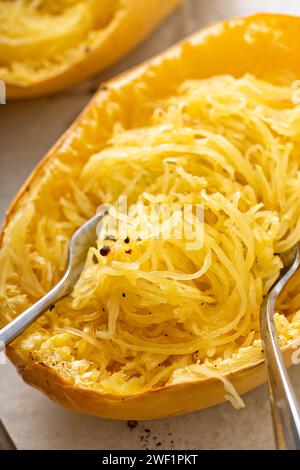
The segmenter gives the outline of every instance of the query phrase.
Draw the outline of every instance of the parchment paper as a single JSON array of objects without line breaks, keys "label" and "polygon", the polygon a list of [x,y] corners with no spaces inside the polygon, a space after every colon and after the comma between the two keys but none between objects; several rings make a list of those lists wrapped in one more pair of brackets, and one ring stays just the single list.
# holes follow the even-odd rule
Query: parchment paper
[{"label": "parchment paper", "polygon": [[[236,411],[227,403],[213,408],[179,417],[154,422],[140,423],[132,430],[126,422],[110,421],[72,413],[53,403],[39,392],[25,385],[10,364],[0,365],[0,415],[19,448],[26,449],[199,449],[270,449],[274,447],[267,391],[265,386],[245,395],[246,410]],[[12,198],[26,177],[49,148],[70,124],[90,98],[100,82],[135,65],[168,47],[186,35],[209,23],[224,18],[246,14],[256,11],[286,12],[300,14],[300,0],[186,0],[183,5],[145,42],[128,57],[104,74],[56,96],[4,105],[0,105],[0,219],[2,218]],[[294,368],[290,373],[297,389],[300,393],[300,369]]]}]

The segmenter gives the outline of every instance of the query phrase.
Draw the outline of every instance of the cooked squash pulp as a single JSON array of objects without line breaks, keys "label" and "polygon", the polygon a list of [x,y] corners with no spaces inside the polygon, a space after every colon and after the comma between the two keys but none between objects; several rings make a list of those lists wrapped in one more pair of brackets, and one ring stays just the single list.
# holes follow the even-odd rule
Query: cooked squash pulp
[{"label": "cooked squash pulp", "polygon": [[150,33],[158,23],[176,7],[180,0],[108,0],[0,0],[0,79],[6,81],[8,98],[20,98],[44,94],[63,89],[104,69],[121,57]]},{"label": "cooked squash pulp", "polygon": [[[76,383],[114,393],[134,393],[183,381],[188,378],[209,375],[210,371],[224,373],[263,356],[259,330],[259,312],[263,297],[278,276],[282,264],[277,254],[288,249],[300,239],[300,207],[296,202],[300,186],[300,157],[298,144],[300,135],[300,112],[297,83],[283,88],[247,75],[239,79],[228,76],[217,76],[210,79],[183,82],[172,97],[145,105],[149,116],[143,126],[126,130],[120,122],[115,121],[113,134],[100,151],[76,160],[54,159],[39,185],[34,185],[26,198],[28,202],[18,212],[7,229],[1,259],[6,268],[1,275],[1,309],[7,322],[42,295],[61,277],[65,266],[68,241],[75,229],[94,214],[101,203],[116,205],[119,196],[127,197],[129,204],[142,203],[153,233],[158,227],[151,219],[150,207],[157,203],[201,205],[204,209],[204,242],[188,250],[187,239],[163,238],[164,225],[155,238],[144,236],[140,212],[131,217],[127,236],[120,239],[107,239],[106,234],[99,238],[97,247],[91,247],[84,271],[71,296],[60,302],[18,341],[19,347],[29,358],[51,364]],[[283,315],[276,316],[282,346],[299,335],[300,325],[298,303],[294,302]],[[179,222],[180,209],[172,215],[175,225]],[[200,241],[201,233],[195,233],[196,241]],[[191,225],[196,223],[191,214]]]},{"label": "cooked squash pulp", "polygon": [[[279,254],[299,241],[300,231],[298,195],[300,187],[299,156],[300,127],[299,86],[300,60],[298,52],[299,19],[269,15],[258,15],[250,18],[233,20],[212,27],[137,69],[110,82],[99,92],[75,124],[45,158],[19,193],[8,214],[2,237],[0,285],[1,322],[5,324],[47,292],[64,274],[68,243],[76,228],[93,215],[101,204],[110,205],[117,210],[120,195],[143,210],[130,212],[128,232],[120,235],[100,230],[97,246],[90,248],[84,271],[72,294],[59,303],[7,349],[26,381],[71,409],[112,418],[131,419],[149,419],[178,414],[229,400],[237,407],[244,406],[239,396],[265,380],[262,345],[259,328],[259,312],[263,297],[278,276],[281,266]],[[275,318],[280,344],[288,364],[292,361],[300,338],[299,292],[297,275],[280,300]],[[191,247],[185,233],[180,237],[166,237],[167,224],[158,225],[151,209],[154,204],[175,204],[177,208],[168,221],[179,227],[184,205],[200,205],[204,214],[204,231],[195,231],[196,237]],[[196,218],[194,214],[189,216],[189,227],[196,227]],[[145,237],[144,226],[151,228]]]},{"label": "cooked squash pulp", "polygon": [[21,0],[11,1],[1,0],[0,5],[0,77],[7,82],[30,82],[39,80],[62,68],[67,68],[69,64],[89,53],[91,48],[95,47],[104,29],[109,27],[115,15],[122,7],[122,0],[60,0],[55,2],[48,0]]}]

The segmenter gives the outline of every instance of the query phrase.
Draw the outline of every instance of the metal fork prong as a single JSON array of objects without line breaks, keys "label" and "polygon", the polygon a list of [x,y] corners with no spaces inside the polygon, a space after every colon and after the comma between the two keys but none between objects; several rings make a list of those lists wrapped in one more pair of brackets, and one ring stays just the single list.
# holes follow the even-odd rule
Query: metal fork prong
[{"label": "metal fork prong", "polygon": [[97,236],[96,231],[97,225],[106,214],[106,210],[102,210],[98,213],[79,228],[74,234],[69,245],[69,252],[67,269],[63,277],[53,289],[10,323],[0,330],[0,352],[39,318],[45,312],[72,291],[79,278],[84,266],[89,248],[96,243]]}]

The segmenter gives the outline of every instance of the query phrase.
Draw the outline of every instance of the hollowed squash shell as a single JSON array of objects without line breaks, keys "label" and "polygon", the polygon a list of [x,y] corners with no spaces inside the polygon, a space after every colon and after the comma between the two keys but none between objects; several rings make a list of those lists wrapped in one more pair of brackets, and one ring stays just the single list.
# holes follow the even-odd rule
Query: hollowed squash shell
[{"label": "hollowed squash shell", "polygon": [[[259,14],[249,17],[229,20],[209,27],[190,37],[161,55],[105,84],[99,91],[76,121],[44,158],[21,189],[9,210],[3,228],[2,239],[11,220],[26,202],[28,189],[33,192],[47,175],[52,161],[58,158],[63,162],[72,159],[86,159],[111,136],[116,116],[127,127],[134,126],[145,119],[140,102],[141,96],[139,88],[143,87],[148,100],[163,98],[169,95],[182,80],[193,78],[204,78],[223,73],[240,76],[248,72],[260,77],[267,78],[277,76],[295,79],[300,75],[299,35],[300,27],[300,18],[280,15]],[[184,413],[218,404],[224,401],[224,386],[217,378],[207,378],[163,387],[155,390],[129,395],[103,393],[71,383],[50,366],[44,363],[25,361],[17,341],[6,349],[9,356],[26,382],[38,388],[55,401],[75,411],[115,419],[152,419]],[[252,361],[245,368],[233,370],[227,377],[241,395],[263,383],[266,379],[264,360]],[[292,343],[283,350],[287,365],[291,365]]]},{"label": "hollowed squash shell", "polygon": [[13,2],[0,1],[0,79],[7,84],[7,99],[14,99],[39,96],[52,93],[66,88],[103,70],[118,60],[139,43],[178,5],[180,0],[73,0],[60,0],[56,2],[45,0],[40,2],[22,1],[17,0]]}]

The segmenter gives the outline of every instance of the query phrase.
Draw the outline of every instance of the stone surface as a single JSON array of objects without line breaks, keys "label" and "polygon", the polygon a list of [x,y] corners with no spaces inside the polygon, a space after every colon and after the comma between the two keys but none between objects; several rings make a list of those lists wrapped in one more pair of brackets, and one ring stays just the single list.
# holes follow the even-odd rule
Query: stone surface
[{"label": "stone surface", "polygon": [[[58,406],[38,392],[24,384],[10,364],[0,365],[0,415],[19,448],[28,449],[190,449],[270,449],[274,447],[267,389],[263,386],[245,396],[246,408],[240,411],[234,410],[229,403],[189,415],[152,422],[140,423],[132,430],[123,422],[106,420],[75,414]],[[106,79],[135,65],[168,47],[186,35],[206,24],[224,18],[246,14],[256,11],[268,11],[300,14],[299,0],[186,0],[182,6],[145,42],[128,57],[104,74],[56,96],[8,104],[0,107],[0,219],[2,219],[10,201],[24,180],[47,150],[68,127],[90,98],[99,84]],[[299,369],[295,368],[290,372],[296,388],[300,393],[300,378]]]}]

